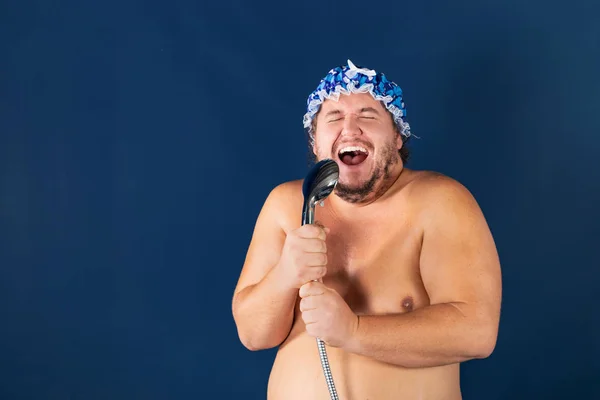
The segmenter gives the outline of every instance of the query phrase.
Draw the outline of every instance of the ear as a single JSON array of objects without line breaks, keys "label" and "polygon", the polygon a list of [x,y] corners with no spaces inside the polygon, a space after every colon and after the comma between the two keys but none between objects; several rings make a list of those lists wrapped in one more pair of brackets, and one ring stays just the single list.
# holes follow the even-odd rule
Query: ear
[{"label": "ear", "polygon": [[397,145],[397,149],[400,150],[403,146],[403,138],[401,134],[397,134],[397,139],[396,137]]}]

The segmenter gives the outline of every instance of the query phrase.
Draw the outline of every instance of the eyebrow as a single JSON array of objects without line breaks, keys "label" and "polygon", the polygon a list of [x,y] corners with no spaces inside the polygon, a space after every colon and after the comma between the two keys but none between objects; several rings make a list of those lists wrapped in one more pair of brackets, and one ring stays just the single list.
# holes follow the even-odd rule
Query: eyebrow
[{"label": "eyebrow", "polygon": [[339,110],[333,110],[328,112],[323,116],[325,117],[334,116],[332,115],[337,115],[341,114],[341,111]]},{"label": "eyebrow", "polygon": [[368,112],[372,112],[376,114],[379,114],[378,110],[372,107],[365,107],[360,110],[361,113]]}]

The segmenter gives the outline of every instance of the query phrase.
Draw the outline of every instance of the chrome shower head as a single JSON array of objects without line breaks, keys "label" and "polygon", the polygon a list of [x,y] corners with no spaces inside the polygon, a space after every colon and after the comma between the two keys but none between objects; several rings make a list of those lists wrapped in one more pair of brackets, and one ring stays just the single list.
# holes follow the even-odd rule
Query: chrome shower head
[{"label": "chrome shower head", "polygon": [[303,224],[314,222],[314,209],[316,205],[330,195],[336,187],[339,176],[339,167],[335,161],[331,159],[326,159],[319,162],[312,167],[305,178],[303,185],[304,205],[303,220]]}]

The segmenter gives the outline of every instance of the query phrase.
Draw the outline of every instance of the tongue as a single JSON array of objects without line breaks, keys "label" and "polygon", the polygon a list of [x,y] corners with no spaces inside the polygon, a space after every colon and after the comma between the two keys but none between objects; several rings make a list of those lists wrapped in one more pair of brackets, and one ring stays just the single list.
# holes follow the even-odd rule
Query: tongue
[{"label": "tongue", "polygon": [[362,163],[366,158],[366,154],[362,153],[348,153],[350,154],[345,154],[342,158],[342,160],[345,164],[350,165],[356,165]]}]

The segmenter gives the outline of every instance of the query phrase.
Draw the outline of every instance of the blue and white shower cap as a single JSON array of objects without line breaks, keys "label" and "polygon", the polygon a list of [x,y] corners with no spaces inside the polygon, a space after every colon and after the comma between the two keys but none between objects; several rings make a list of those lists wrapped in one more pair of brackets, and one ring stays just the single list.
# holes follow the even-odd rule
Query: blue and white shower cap
[{"label": "blue and white shower cap", "polygon": [[307,102],[307,111],[303,118],[303,125],[308,131],[311,141],[314,140],[313,119],[319,110],[322,103],[327,99],[339,100],[340,94],[363,93],[370,93],[376,100],[381,101],[391,114],[400,134],[406,137],[411,136],[410,127],[406,119],[406,111],[401,89],[398,85],[391,81],[383,74],[369,69],[357,67],[348,59],[348,65],[334,68],[323,78],[318,86],[309,96]]}]

